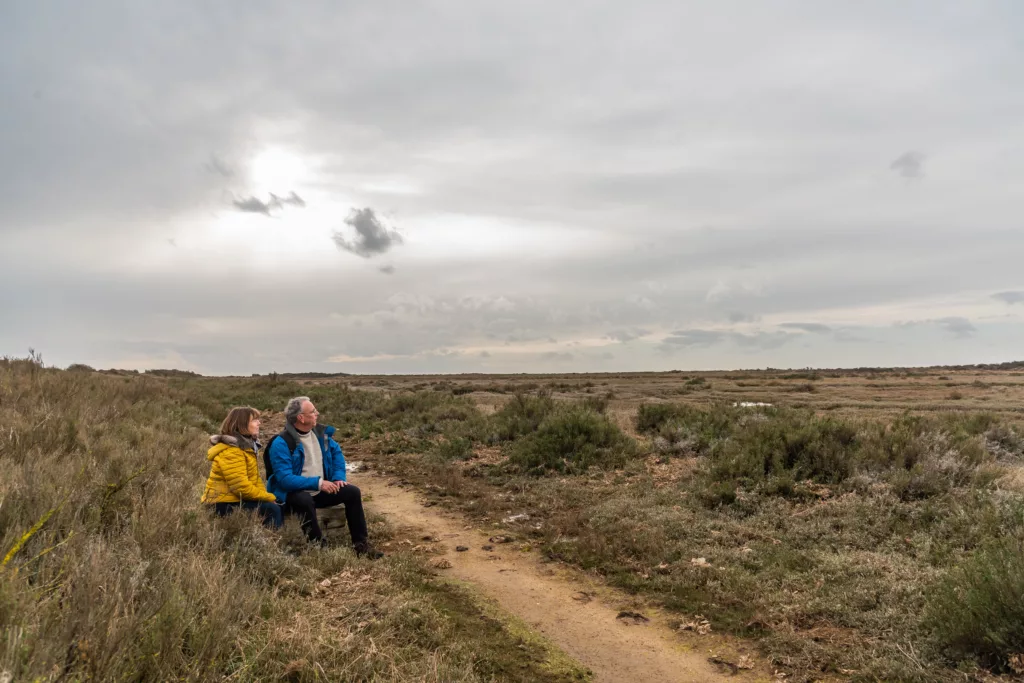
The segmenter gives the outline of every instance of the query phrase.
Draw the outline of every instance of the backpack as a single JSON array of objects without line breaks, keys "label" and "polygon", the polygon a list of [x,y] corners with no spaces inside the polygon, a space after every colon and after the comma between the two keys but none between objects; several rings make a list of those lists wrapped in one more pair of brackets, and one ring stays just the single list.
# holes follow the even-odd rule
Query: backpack
[{"label": "backpack", "polygon": [[276,438],[284,439],[290,453],[296,448],[297,443],[293,435],[286,430],[284,430],[270,439],[264,448],[263,453],[263,459],[265,467],[268,482],[273,474],[273,470],[269,455],[271,445]]}]

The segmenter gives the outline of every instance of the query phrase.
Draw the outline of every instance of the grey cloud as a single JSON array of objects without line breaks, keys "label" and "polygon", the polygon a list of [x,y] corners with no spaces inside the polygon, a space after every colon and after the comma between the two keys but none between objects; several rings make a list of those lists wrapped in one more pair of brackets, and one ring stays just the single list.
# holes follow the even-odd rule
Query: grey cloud
[{"label": "grey cloud", "polygon": [[389,230],[371,208],[354,209],[344,223],[355,230],[355,237],[350,239],[342,231],[335,231],[333,238],[338,248],[366,258],[385,253],[395,245],[402,244],[403,240],[400,234],[395,230]]},{"label": "grey cloud", "polygon": [[605,338],[622,343],[625,343],[650,334],[650,331],[642,328],[634,328],[630,329],[621,329],[608,332],[605,336]]},{"label": "grey cloud", "polygon": [[551,362],[565,362],[572,361],[574,358],[572,354],[567,352],[545,352],[540,355],[540,360]]},{"label": "grey cloud", "polygon": [[959,338],[967,338],[975,334],[977,330],[967,318],[961,317],[947,317],[936,320],[935,322],[948,332]]},{"label": "grey cloud", "polygon": [[738,346],[763,350],[769,350],[778,348],[800,336],[796,333],[774,332],[758,332],[750,334],[733,333],[729,336]]},{"label": "grey cloud", "polygon": [[778,326],[782,328],[799,330],[810,333],[825,334],[831,332],[832,328],[826,325],[817,323],[810,323],[795,322],[791,323],[783,323]]},{"label": "grey cloud", "polygon": [[924,176],[924,163],[926,159],[926,155],[920,152],[914,151],[908,151],[893,161],[890,165],[890,169],[896,172],[904,178],[916,179]]},{"label": "grey cloud", "polygon": [[213,155],[208,162],[204,163],[204,168],[211,173],[215,174],[224,178],[232,178],[235,176],[235,172],[223,159],[216,155]]},{"label": "grey cloud", "polygon": [[663,340],[662,347],[665,351],[674,348],[707,347],[729,342],[743,348],[766,349],[776,349],[800,335],[794,333],[761,331],[752,333],[726,332],[716,330],[690,329],[674,332]]},{"label": "grey cloud", "polygon": [[394,265],[389,264],[379,267],[378,270],[380,272],[389,275],[394,274],[396,270]]},{"label": "grey cloud", "polygon": [[1024,291],[1004,291],[992,295],[992,298],[1011,305],[1020,303],[1024,303]]},{"label": "grey cloud", "polygon": [[265,201],[261,200],[255,196],[251,196],[233,200],[232,203],[237,210],[247,213],[256,213],[271,217],[273,210],[282,208],[286,205],[289,205],[301,208],[306,207],[306,202],[296,192],[292,191],[289,195],[283,198],[271,192],[269,200]]},{"label": "grey cloud", "polygon": [[723,332],[718,331],[695,329],[684,330],[676,331],[664,339],[662,343],[671,347],[683,347],[708,346],[719,343],[727,338],[727,334]]},{"label": "grey cloud", "polygon": [[237,210],[246,213],[257,213],[270,217],[272,208],[276,208],[279,204],[272,199],[267,203],[255,197],[251,196],[240,199],[233,200],[232,203]]},{"label": "grey cloud", "polygon": [[896,324],[896,327],[918,327],[924,325],[935,325],[939,327],[956,338],[964,339],[972,336],[978,331],[975,327],[967,318],[959,316],[952,316],[943,318],[920,320],[903,321]]},{"label": "grey cloud", "polygon": [[283,205],[286,204],[302,208],[306,207],[307,205],[304,199],[298,195],[295,191],[291,191],[287,197],[281,198],[271,192],[271,200],[275,202],[279,205]]},{"label": "grey cloud", "polygon": [[735,311],[728,314],[728,320],[732,323],[752,323],[760,321],[760,317],[755,315]]}]

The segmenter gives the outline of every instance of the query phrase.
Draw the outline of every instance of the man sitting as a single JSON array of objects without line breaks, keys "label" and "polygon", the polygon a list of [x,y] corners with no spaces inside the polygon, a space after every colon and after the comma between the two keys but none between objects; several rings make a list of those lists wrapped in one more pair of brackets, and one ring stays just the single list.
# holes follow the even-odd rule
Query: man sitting
[{"label": "man sitting", "polygon": [[286,429],[272,438],[264,452],[264,459],[268,474],[267,487],[285,507],[285,511],[296,514],[309,542],[324,544],[324,537],[317,519],[316,509],[344,504],[347,524],[356,553],[374,559],[383,555],[369,545],[360,489],[346,481],[346,465],[343,453],[338,443],[333,438],[335,427],[318,425],[318,411],[308,397],[302,396],[290,400],[285,407]]}]

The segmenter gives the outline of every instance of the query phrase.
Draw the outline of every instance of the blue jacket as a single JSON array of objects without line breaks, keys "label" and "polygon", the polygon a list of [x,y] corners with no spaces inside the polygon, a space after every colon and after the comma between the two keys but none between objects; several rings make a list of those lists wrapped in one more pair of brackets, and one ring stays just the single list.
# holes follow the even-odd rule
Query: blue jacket
[{"label": "blue jacket", "polygon": [[[295,449],[290,451],[286,439],[274,437],[270,443],[267,456],[273,472],[267,479],[267,490],[274,495],[278,501],[283,503],[289,491],[316,490],[319,485],[319,477],[303,477],[302,473],[305,457],[303,446],[299,441],[299,435],[292,425],[287,425],[286,430],[295,440]],[[335,432],[335,427],[318,425],[312,430],[320,444],[323,457],[324,478],[330,481],[346,481],[346,463],[341,447],[332,437]]]}]

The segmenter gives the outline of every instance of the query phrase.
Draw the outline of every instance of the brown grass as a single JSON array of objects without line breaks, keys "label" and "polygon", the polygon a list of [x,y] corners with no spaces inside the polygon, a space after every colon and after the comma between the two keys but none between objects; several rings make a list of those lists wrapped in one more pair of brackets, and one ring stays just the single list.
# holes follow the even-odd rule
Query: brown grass
[{"label": "brown grass", "polygon": [[[398,681],[575,680],[581,672],[550,667],[550,651],[542,644],[525,640],[482,609],[466,591],[440,582],[413,553],[398,552],[377,563],[357,559],[346,546],[306,551],[293,522],[278,536],[243,515],[217,521],[199,506],[199,494],[207,472],[205,433],[231,403],[254,403],[266,408],[282,405],[279,395],[256,383],[212,385],[189,377],[105,376],[80,368],[72,372],[49,369],[32,360],[0,360],[0,569],[0,676],[7,680],[286,680],[290,681],[367,680]],[[389,531],[380,519],[371,519],[371,534],[386,543]],[[280,385],[280,394],[298,392],[296,385]]]}]

